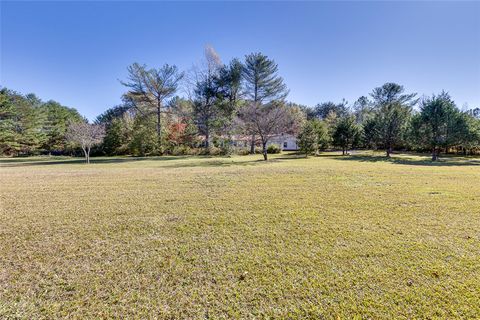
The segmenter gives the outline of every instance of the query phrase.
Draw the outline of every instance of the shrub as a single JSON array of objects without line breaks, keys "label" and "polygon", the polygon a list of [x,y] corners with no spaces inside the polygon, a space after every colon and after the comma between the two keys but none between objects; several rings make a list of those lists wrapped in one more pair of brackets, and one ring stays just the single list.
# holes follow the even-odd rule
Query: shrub
[{"label": "shrub", "polygon": [[240,155],[249,155],[250,151],[250,149],[248,148],[236,148],[235,150],[235,154]]},{"label": "shrub", "polygon": [[225,150],[222,150],[224,149],[213,146],[212,146],[208,148],[203,148],[199,149],[198,153],[196,154],[201,155],[213,155],[211,156],[225,155]]},{"label": "shrub", "polygon": [[277,154],[281,152],[281,150],[279,146],[275,144],[272,144],[267,147],[267,153],[272,154]]},{"label": "shrub", "polygon": [[225,150],[221,148],[217,147],[210,147],[209,150],[209,154],[215,156],[221,155],[225,155]]},{"label": "shrub", "polygon": [[190,147],[183,145],[179,145],[181,146],[176,146],[171,150],[170,154],[176,156],[185,155],[187,155],[191,154],[191,148],[188,148]]}]

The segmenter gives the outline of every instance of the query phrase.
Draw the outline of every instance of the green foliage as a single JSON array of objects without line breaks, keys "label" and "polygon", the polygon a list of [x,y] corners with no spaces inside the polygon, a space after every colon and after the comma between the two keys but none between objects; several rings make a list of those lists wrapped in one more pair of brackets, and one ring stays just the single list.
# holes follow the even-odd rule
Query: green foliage
[{"label": "green foliage", "polygon": [[176,146],[171,149],[170,154],[176,156],[193,154],[193,150],[189,147],[185,145],[178,145],[180,146]]},{"label": "green foliage", "polygon": [[377,144],[383,147],[386,151],[387,157],[389,157],[394,147],[402,142],[405,134],[413,105],[417,104],[416,94],[404,94],[405,90],[403,86],[393,83],[387,83],[380,87],[376,88],[372,91],[371,95],[374,105],[374,118],[373,123],[369,123],[370,126],[368,134],[373,137]]},{"label": "green foliage", "polygon": [[316,119],[306,121],[297,137],[297,144],[301,152],[307,156],[310,154],[318,152],[319,150],[326,149],[329,145],[331,138],[329,134],[327,124],[323,121]]},{"label": "green foliage", "polygon": [[331,136],[330,136],[327,124],[323,121],[316,119],[310,121],[313,127],[316,137],[315,139],[317,151],[327,149],[331,141]]},{"label": "green foliage", "polygon": [[332,136],[334,145],[342,148],[342,152],[344,155],[352,148],[359,143],[361,136],[361,126],[357,125],[354,116],[347,116],[349,117],[344,117],[339,120],[336,126]]},{"label": "green foliage", "polygon": [[[157,154],[163,153],[163,146],[164,137],[161,136],[164,129],[162,125],[162,116],[165,111],[165,106],[167,103],[167,99],[172,98],[177,90],[181,80],[184,76],[184,72],[179,72],[178,68],[174,65],[165,64],[161,67],[148,69],[146,65],[142,65],[135,63],[127,68],[128,74],[128,78],[126,82],[120,82],[130,90],[124,95],[124,99],[128,101],[137,107],[142,106],[145,112],[145,116],[155,115],[157,142],[154,148]],[[135,145],[139,145],[137,142]]]},{"label": "green foliage", "polygon": [[441,149],[447,151],[453,147],[461,149],[466,153],[474,151],[479,145],[479,136],[477,126],[478,121],[469,113],[461,112],[450,97],[445,91],[440,94],[425,98],[421,104],[420,113],[414,115],[411,121],[409,135],[409,141],[413,147],[422,150],[428,150],[432,152],[432,161],[438,160]]},{"label": "green foliage", "polygon": [[136,156],[157,155],[160,153],[158,143],[158,136],[155,128],[151,121],[147,121],[153,116],[147,117],[138,117],[134,119],[132,129],[132,134],[131,139],[128,145],[128,148],[132,155]]},{"label": "green foliage", "polygon": [[374,116],[372,102],[365,96],[361,96],[361,97],[357,99],[353,105],[353,115],[355,116],[356,120],[357,123],[362,124],[373,117]]},{"label": "green foliage", "polygon": [[68,142],[65,136],[69,123],[75,123],[84,121],[83,117],[74,109],[65,107],[54,101],[48,101],[41,107],[46,115],[46,119],[44,123],[44,129],[46,133],[46,139],[41,149],[47,150],[48,152],[63,153],[68,149]]},{"label": "green foliage", "polygon": [[[219,147],[219,154],[229,154],[242,151],[230,149],[232,137],[236,135],[247,136],[250,141],[250,152],[254,153],[256,144],[262,144],[261,152],[267,160],[266,147],[273,136],[280,134],[298,135],[298,144],[302,152],[308,155],[336,145],[345,151],[355,145],[367,148],[384,148],[389,156],[394,148],[424,151],[431,150],[434,160],[440,151],[473,154],[480,152],[480,108],[473,108],[464,112],[459,111],[452,99],[445,93],[425,99],[422,103],[420,114],[412,111],[417,101],[415,93],[407,94],[402,86],[395,83],[386,83],[372,91],[369,98],[362,96],[350,106],[344,99],[341,103],[325,102],[312,108],[285,101],[288,91],[278,72],[278,65],[262,53],[253,53],[245,57],[245,64],[234,58],[229,64],[223,64],[213,48],[206,47],[206,68],[197,70],[193,87],[188,88],[193,95],[186,98],[174,96],[184,74],[175,67],[167,64],[157,70],[135,63],[128,67],[128,77],[126,82],[122,82],[129,90],[122,96],[124,103],[109,109],[98,116],[95,122],[104,125],[106,132],[102,145],[93,150],[93,154],[116,155],[151,155],[197,153],[197,148]],[[68,124],[86,120],[74,109],[65,107],[54,101],[43,102],[33,94],[24,95],[4,88],[0,90],[0,155],[67,154],[72,153],[72,146],[65,137]],[[363,139],[359,142],[360,125]]]},{"label": "green foliage", "polygon": [[24,154],[29,155],[42,152],[48,152],[63,153],[66,151],[68,144],[65,138],[66,129],[70,122],[77,122],[83,120],[79,113],[74,109],[65,107],[54,101],[49,101],[45,103],[32,94],[26,95],[22,95],[13,91],[4,88],[0,90],[0,154],[5,155],[17,155]]},{"label": "green foliage", "polygon": [[222,65],[216,52],[211,47],[207,47],[205,53],[205,59],[206,65],[205,69],[197,72],[192,109],[192,117],[198,128],[198,133],[204,137],[204,147],[208,149],[213,136],[225,134],[228,129],[230,129],[234,114],[238,106],[239,97],[242,87],[241,77],[242,75],[242,64],[236,59],[232,60],[229,65]]},{"label": "green foliage", "polygon": [[314,125],[313,125],[312,121],[307,121],[300,132],[297,137],[297,144],[301,152],[305,154],[306,158],[310,154],[318,150],[317,143],[317,136]]},{"label": "green foliage", "polygon": [[245,57],[245,62],[243,70],[243,77],[245,81],[247,94],[250,100],[261,103],[267,103],[276,100],[283,100],[288,94],[288,90],[281,77],[278,74],[278,66],[275,61],[260,53],[251,53]]},{"label": "green foliage", "polygon": [[325,119],[330,115],[334,114],[335,117],[342,117],[347,115],[348,113],[347,102],[348,101],[344,100],[343,101],[339,103],[330,102],[320,103],[322,104],[317,104],[310,114],[311,119],[315,118],[320,119]]},{"label": "green foliage", "polygon": [[272,144],[268,145],[267,149],[267,153],[270,154],[277,154],[281,152],[281,148],[277,145],[275,144]]}]

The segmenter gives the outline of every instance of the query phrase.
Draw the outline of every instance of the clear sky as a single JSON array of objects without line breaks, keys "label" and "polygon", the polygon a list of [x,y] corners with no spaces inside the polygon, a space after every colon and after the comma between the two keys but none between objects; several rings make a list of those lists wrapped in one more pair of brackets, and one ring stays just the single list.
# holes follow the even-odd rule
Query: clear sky
[{"label": "clear sky", "polygon": [[117,80],[126,78],[126,67],[134,61],[157,67],[166,63],[175,64],[185,71],[201,59],[205,44],[211,44],[226,63],[233,57],[243,58],[245,54],[259,51],[274,59],[291,92],[287,100],[312,106],[323,101],[339,101],[345,97],[350,103],[386,82],[396,82],[405,86],[408,91],[423,94],[439,93],[442,89],[448,90],[460,107],[467,103],[471,107],[480,106],[480,2],[262,2],[91,2],[11,2],[1,1],[1,54],[0,85],[25,93],[34,92],[43,100],[54,99],[65,105],[76,108],[91,120],[106,109],[121,102],[120,98],[125,89]]}]

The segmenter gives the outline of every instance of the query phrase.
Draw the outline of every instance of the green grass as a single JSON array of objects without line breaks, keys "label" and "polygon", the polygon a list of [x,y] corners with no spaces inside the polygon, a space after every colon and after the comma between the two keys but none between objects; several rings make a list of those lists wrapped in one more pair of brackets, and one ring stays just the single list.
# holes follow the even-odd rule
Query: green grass
[{"label": "green grass", "polygon": [[480,158],[446,158],[435,164],[420,156],[396,156],[391,160],[367,153],[345,157],[329,154],[305,159],[290,155],[278,155],[268,162],[258,161],[260,156],[221,158],[182,157],[146,158],[97,158],[90,167],[70,158],[0,159],[0,318],[48,319],[55,318],[166,318],[170,319],[243,318],[480,318]]}]

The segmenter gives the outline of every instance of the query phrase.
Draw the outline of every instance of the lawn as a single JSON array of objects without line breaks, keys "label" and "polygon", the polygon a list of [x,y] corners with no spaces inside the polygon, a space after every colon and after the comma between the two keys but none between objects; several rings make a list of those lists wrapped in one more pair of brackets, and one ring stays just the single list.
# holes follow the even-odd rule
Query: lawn
[{"label": "lawn", "polygon": [[0,159],[0,319],[105,318],[215,319],[220,318],[383,318],[480,318],[480,159],[447,158],[433,165],[427,157],[398,155],[391,160],[367,153],[344,157],[328,153],[318,157],[298,158],[294,155],[277,155],[267,162],[259,161],[260,155],[226,158],[178,157],[148,158],[96,158],[89,167],[73,159],[41,158]]}]

